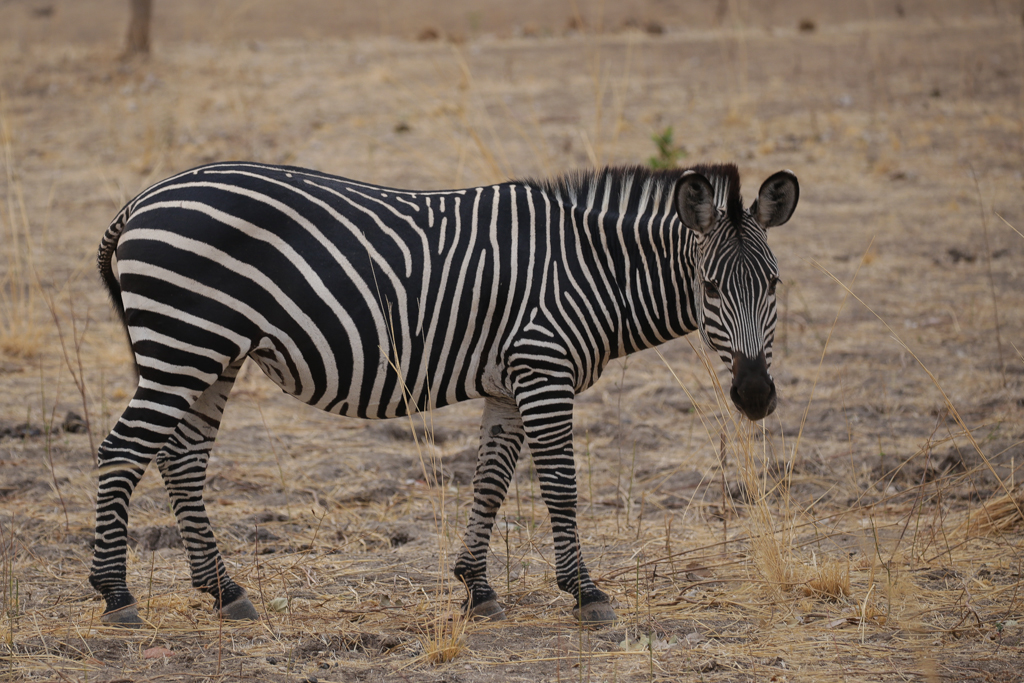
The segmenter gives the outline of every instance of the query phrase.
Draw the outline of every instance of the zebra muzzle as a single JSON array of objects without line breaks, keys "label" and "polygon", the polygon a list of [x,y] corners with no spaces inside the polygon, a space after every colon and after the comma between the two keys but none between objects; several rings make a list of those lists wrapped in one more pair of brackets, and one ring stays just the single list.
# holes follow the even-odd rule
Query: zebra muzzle
[{"label": "zebra muzzle", "polygon": [[733,352],[733,380],[730,396],[734,403],[749,420],[756,421],[762,419],[774,411],[777,404],[777,396],[774,382],[769,373],[764,353],[760,353],[757,357],[748,358],[740,352]]}]

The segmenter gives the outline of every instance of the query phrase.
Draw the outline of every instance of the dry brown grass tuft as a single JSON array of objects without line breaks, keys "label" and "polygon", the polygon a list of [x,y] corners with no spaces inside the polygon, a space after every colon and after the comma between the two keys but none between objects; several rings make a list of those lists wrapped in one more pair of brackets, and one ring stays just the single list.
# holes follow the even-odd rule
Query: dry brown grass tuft
[{"label": "dry brown grass tuft", "polygon": [[431,664],[436,665],[445,664],[452,661],[468,650],[466,634],[467,616],[460,610],[456,609],[448,613],[443,613],[431,619],[418,637],[419,642],[423,650],[422,658]]},{"label": "dry brown grass tuft", "polygon": [[983,503],[979,509],[971,511],[962,526],[966,528],[968,536],[974,535],[987,536],[1001,535],[1010,531],[1024,520],[1021,512],[1024,507],[1024,484],[1020,484],[1006,493],[995,496]]},{"label": "dry brown grass tuft", "polygon": [[[766,451],[767,441],[763,432],[763,425],[740,424],[737,430],[739,437],[734,443],[739,452],[740,477],[747,500],[747,524],[754,567],[774,596],[779,597],[781,593],[793,589],[799,581],[797,569],[792,550],[792,509],[785,497],[788,486],[779,486],[774,483],[769,473],[769,459]],[[753,437],[757,430],[761,432],[760,450]]]},{"label": "dry brown grass tuft", "polygon": [[806,596],[824,600],[839,601],[851,595],[850,563],[834,560],[826,560],[813,566],[809,569],[810,575],[803,583],[803,591]]}]

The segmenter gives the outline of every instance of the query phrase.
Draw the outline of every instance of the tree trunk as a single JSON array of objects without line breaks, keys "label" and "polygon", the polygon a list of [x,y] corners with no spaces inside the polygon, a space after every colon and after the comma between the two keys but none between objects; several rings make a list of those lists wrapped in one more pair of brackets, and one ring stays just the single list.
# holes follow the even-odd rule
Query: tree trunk
[{"label": "tree trunk", "polygon": [[152,0],[130,0],[130,18],[125,53],[125,58],[137,55],[147,55],[150,51],[150,30],[152,10]]}]

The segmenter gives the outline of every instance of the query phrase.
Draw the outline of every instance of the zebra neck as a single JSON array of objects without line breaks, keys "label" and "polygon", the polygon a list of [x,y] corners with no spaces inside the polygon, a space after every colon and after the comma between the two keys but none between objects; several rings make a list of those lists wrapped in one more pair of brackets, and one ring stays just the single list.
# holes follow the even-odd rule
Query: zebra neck
[{"label": "zebra neck", "polygon": [[616,311],[615,333],[612,340],[611,357],[618,357],[654,346],[696,330],[696,323],[693,275],[696,261],[696,244],[691,232],[683,228],[674,210],[669,194],[671,187],[652,187],[647,198],[632,197],[615,203],[602,201],[598,206],[574,206],[573,210],[588,227],[590,241],[598,253],[595,261],[602,269],[610,290],[610,299]]},{"label": "zebra neck", "polygon": [[[525,180],[525,184],[543,192],[556,204],[575,214],[578,225],[585,225],[595,253],[594,261],[603,278],[595,281],[606,284],[616,313],[610,351],[612,358],[652,347],[697,329],[696,236],[680,224],[674,205],[673,192],[677,182],[687,169],[654,170],[644,167],[628,166],[573,172],[547,180]],[[735,221],[743,213],[738,169],[732,164],[697,165],[692,170],[704,175],[712,185],[717,205]]]},{"label": "zebra neck", "polygon": [[[636,173],[632,183],[628,174],[609,169],[617,178],[619,211],[606,216],[600,229],[619,237],[620,250],[617,282],[623,304],[620,349],[626,354],[650,348],[698,329],[698,239],[695,233],[683,227],[678,218],[673,195],[676,181],[685,171]],[[736,224],[743,212],[739,173],[734,164],[697,165],[692,170],[705,176],[713,187],[715,205]]]}]

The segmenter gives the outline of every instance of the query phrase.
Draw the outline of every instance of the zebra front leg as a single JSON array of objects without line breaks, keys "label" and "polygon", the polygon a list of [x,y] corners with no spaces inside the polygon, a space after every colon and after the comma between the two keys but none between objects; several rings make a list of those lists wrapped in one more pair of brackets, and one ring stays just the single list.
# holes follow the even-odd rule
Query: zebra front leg
[{"label": "zebra front leg", "polygon": [[217,434],[228,396],[241,365],[237,363],[228,368],[214,384],[206,390],[178,425],[168,444],[156,459],[174,511],[189,562],[193,587],[214,597],[214,609],[221,618],[232,620],[259,620],[258,614],[243,588],[237,585],[228,575],[214,537],[204,504],[203,491],[210,452]]},{"label": "zebra front leg", "polygon": [[542,495],[550,515],[556,556],[556,577],[559,588],[573,596],[576,601],[573,615],[584,624],[599,625],[614,623],[616,617],[608,596],[593,583],[583,560],[576,519],[577,503],[576,472],[573,451],[572,414],[575,391],[570,384],[553,382],[538,383],[536,375],[531,375],[532,381],[521,382],[517,395],[527,441],[535,464]]},{"label": "zebra front leg", "polygon": [[143,624],[138,614],[136,602],[126,585],[127,525],[130,499],[146,468],[164,446],[184,413],[179,400],[169,400],[164,392],[144,387],[142,379],[135,395],[117,423],[98,449],[99,468],[94,552],[89,581],[105,600],[105,609],[100,621],[107,624],[136,628]]},{"label": "zebra front leg", "polygon": [[487,579],[487,561],[491,534],[496,514],[505,498],[514,473],[524,439],[523,423],[515,403],[506,400],[486,399],[482,421],[477,464],[473,482],[474,498],[463,546],[455,566],[454,575],[467,586],[466,611],[472,617],[497,621],[505,618],[505,613]]}]

